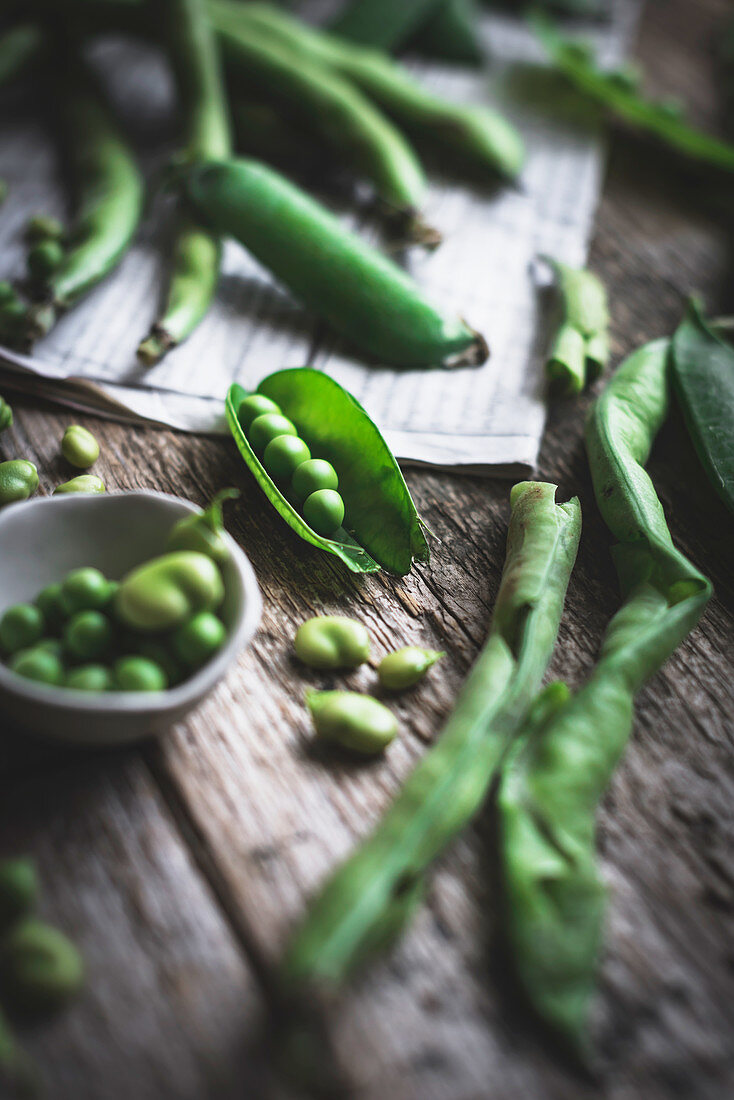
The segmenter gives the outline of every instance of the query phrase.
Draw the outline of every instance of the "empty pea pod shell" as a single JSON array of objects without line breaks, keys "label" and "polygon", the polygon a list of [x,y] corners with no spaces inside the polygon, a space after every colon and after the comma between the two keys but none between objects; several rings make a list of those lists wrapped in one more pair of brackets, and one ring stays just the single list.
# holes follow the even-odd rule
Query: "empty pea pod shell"
[{"label": "empty pea pod shell", "polygon": [[235,383],[227,394],[226,411],[228,423],[240,453],[274,508],[302,539],[340,558],[351,571],[362,574],[377,571],[381,567],[400,576],[409,573],[413,561],[428,562],[429,550],[417,511],[399,467],[381,433],[359,403],[331,377],[309,367],[278,371],[260,382],[257,392],[273,400],[293,423],[314,457],[328,460],[336,469],[346,510],[344,527],[329,539],[316,533],[269,475],[252,448],[236,413],[247,392]]}]

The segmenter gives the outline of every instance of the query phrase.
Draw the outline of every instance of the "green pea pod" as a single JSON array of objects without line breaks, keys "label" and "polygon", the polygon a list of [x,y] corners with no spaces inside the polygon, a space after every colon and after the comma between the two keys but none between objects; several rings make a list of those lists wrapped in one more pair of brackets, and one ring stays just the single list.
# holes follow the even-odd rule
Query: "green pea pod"
[{"label": "green pea pod", "polygon": [[701,164],[728,172],[734,172],[734,145],[720,140],[693,127],[682,119],[677,105],[653,102],[642,97],[636,87],[627,80],[619,78],[619,74],[599,68],[593,54],[577,41],[566,39],[546,16],[536,10],[530,18],[532,27],[559,72],[580,94],[616,119],[655,138],[681,155]]},{"label": "green pea pod", "polygon": [[661,506],[644,467],[652,442],[667,412],[668,341],[660,340],[639,349],[621,366],[589,414],[585,436],[596,498],[607,525],[621,542],[613,551],[625,600],[606,632],[598,663],[581,689],[538,730],[530,731],[525,751],[516,757],[504,777],[499,801],[506,903],[506,926],[516,972],[528,999],[540,1017],[582,1053],[588,1048],[588,1017],[602,935],[604,895],[595,857],[595,812],[632,729],[634,695],[697,623],[712,592],[710,582],[673,546]]},{"label": "green pea pod", "polygon": [[339,153],[342,160],[373,184],[378,195],[388,206],[410,215],[421,207],[425,192],[425,177],[419,160],[406,138],[352,82],[306,55],[296,54],[290,41],[276,38],[247,17],[246,6],[210,0],[208,10],[219,37],[228,67],[236,82],[259,95],[272,99],[284,109],[296,113],[305,129],[313,131]]},{"label": "green pea pod", "polygon": [[706,322],[697,303],[692,301],[684,318],[674,336],[672,346],[672,369],[674,388],[695,448],[710,481],[730,510],[734,511],[734,349],[715,334]]},{"label": "green pea pod", "polygon": [[353,0],[341,9],[328,27],[333,33],[343,38],[365,45],[378,47],[389,52],[398,49],[425,21],[434,10],[441,4],[443,0],[402,0],[398,4],[393,0]]},{"label": "green pea pod", "polygon": [[30,319],[30,336],[39,337],[51,328],[58,313],[68,308],[115,268],[127,250],[138,225],[143,206],[144,185],[132,154],[80,57],[73,55],[66,59],[60,94],[67,153],[78,197],[76,213],[63,261],[50,275],[43,292],[43,303],[33,310]]},{"label": "green pea pod", "polygon": [[524,150],[521,136],[501,115],[487,107],[446,101],[431,93],[381,51],[357,45],[307,26],[272,5],[252,2],[245,5],[232,4],[230,0],[217,0],[217,8],[240,9],[240,21],[255,24],[305,58],[311,58],[353,84],[366,96],[373,101],[408,134],[444,156],[448,153],[452,155],[452,162],[457,160],[491,175],[514,179],[519,175],[524,159]]},{"label": "green pea pod", "polygon": [[235,237],[303,302],[364,351],[381,361],[405,367],[475,365],[484,361],[489,353],[482,337],[457,318],[442,316],[427,300],[416,283],[396,265],[346,228],[326,209],[273,170],[258,162],[241,159],[227,162],[211,162],[188,172],[183,186],[192,205],[214,230]]},{"label": "green pea pod", "polygon": [[566,394],[578,394],[583,390],[588,378],[597,376],[606,364],[608,356],[608,331],[609,317],[606,290],[597,276],[587,270],[574,268],[545,256],[554,273],[559,297],[559,325],[551,346],[546,365],[547,374],[552,383]]},{"label": "green pea pod", "polygon": [[307,367],[278,371],[262,381],[256,391],[274,401],[295,426],[314,456],[325,459],[335,467],[346,509],[345,529],[338,532],[339,538],[320,537],[307,523],[270,477],[251,446],[236,413],[247,392],[235,383],[227,394],[226,411],[228,423],[243,458],[273,506],[293,530],[306,541],[339,557],[352,572],[373,572],[382,567],[401,576],[408,573],[414,561],[428,562],[429,552],[422,526],[399,466],[375,424],[355,399],[329,376]]},{"label": "green pea pod", "polygon": [[580,532],[580,507],[577,499],[557,506],[554,485],[527,482],[515,486],[511,493],[512,515],[508,534],[507,555],[489,637],[462,690],[454,710],[435,745],[420,762],[373,834],[326,884],[288,948],[280,971],[285,993],[303,992],[314,986],[333,987],[346,979],[367,957],[397,935],[420,896],[423,878],[432,860],[463,829],[482,806],[496,770],[525,719],[541,681],[555,641],[570,573],[575,559]]}]

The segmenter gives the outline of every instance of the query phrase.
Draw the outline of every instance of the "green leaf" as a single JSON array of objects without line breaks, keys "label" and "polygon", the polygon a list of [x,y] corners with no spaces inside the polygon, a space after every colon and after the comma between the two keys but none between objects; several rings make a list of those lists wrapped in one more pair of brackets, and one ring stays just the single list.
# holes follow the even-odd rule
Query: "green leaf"
[{"label": "green leaf", "polygon": [[428,562],[429,550],[418,514],[397,462],[379,431],[360,404],[331,377],[311,368],[295,368],[274,373],[260,383],[258,391],[277,403],[285,416],[291,419],[314,456],[330,461],[339,475],[339,487],[346,507],[346,529],[340,530],[338,538],[324,538],[312,530],[270,477],[252,449],[237,418],[237,408],[248,392],[235,383],[227,394],[226,411],[228,422],[240,452],[263,490],[279,514],[299,536],[319,548],[338,556],[352,572],[371,573],[382,567],[401,576],[409,572],[414,560]]},{"label": "green leaf", "polygon": [[716,335],[708,325],[696,302],[692,301],[684,318],[674,336],[672,346],[672,371],[675,391],[696,451],[711,483],[730,510],[734,511],[734,348]]}]

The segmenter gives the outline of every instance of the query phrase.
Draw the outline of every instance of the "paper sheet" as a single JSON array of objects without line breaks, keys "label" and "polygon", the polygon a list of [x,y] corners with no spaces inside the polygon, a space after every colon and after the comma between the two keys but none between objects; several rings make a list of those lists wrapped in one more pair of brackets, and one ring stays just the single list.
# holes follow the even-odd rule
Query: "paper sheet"
[{"label": "paper sheet", "polygon": [[[451,178],[432,178],[424,215],[445,234],[442,246],[431,255],[414,249],[405,261],[413,274],[443,310],[458,312],[487,337],[493,354],[485,366],[455,370],[399,371],[364,363],[336,343],[237,243],[226,243],[220,289],[211,313],[188,341],[151,370],[138,365],[133,351],[153,320],[165,276],[165,255],[170,249],[170,217],[164,201],[155,202],[137,241],[116,272],[59,322],[28,358],[0,348],[0,383],[115,416],[149,420],[187,431],[223,432],[223,398],[232,380],[252,389],[263,376],[282,367],[309,364],[329,372],[364,404],[401,460],[512,477],[531,471],[536,463],[545,417],[542,357],[547,340],[534,268],[537,255],[545,252],[574,265],[584,263],[601,183],[604,142],[593,128],[536,113],[507,91],[519,62],[539,60],[543,54],[519,18],[487,13],[481,27],[492,56],[488,74],[418,62],[410,66],[426,85],[448,97],[498,105],[522,131],[529,154],[519,187],[487,193]],[[0,278],[19,277],[23,270],[22,228],[29,214],[41,211],[63,215],[63,197],[57,181],[53,141],[17,92],[0,102],[0,176],[10,183],[10,194],[0,213]],[[97,44],[93,58],[109,81],[150,176],[172,148],[171,87],[165,66],[154,51],[116,41]],[[615,0],[612,21],[589,29],[607,62],[623,58],[635,26],[640,0]],[[326,200],[369,236],[369,225],[334,196]]]}]

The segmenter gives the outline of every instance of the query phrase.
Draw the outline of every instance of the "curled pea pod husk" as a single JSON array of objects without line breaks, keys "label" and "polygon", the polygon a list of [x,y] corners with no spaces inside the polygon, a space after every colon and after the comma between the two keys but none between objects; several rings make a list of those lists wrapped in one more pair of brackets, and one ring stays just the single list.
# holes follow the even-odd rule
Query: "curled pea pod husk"
[{"label": "curled pea pod husk", "polygon": [[734,512],[734,348],[714,333],[703,317],[697,303],[692,302],[672,341],[672,373],[674,389],[696,451],[711,483],[729,509]]},{"label": "curled pea pod husk", "polygon": [[529,731],[525,746],[505,772],[500,795],[501,857],[506,903],[505,926],[516,972],[527,999],[541,1018],[583,1055],[588,1051],[588,1018],[602,936],[605,899],[595,855],[595,812],[632,730],[634,695],[697,623],[711,594],[711,583],[673,546],[660,503],[644,466],[654,438],[666,415],[668,399],[668,341],[660,340],[640,348],[620,368],[590,412],[585,436],[595,493],[605,522],[620,542],[613,551],[625,601],[607,629],[598,662],[584,685],[538,729]]},{"label": "curled pea pod husk", "polygon": [[399,933],[420,898],[425,873],[432,860],[462,830],[481,807],[497,769],[522,724],[538,690],[554,644],[580,534],[580,507],[577,499],[562,505],[555,504],[555,486],[544,483],[524,483],[514,486],[505,566],[488,639],[469,676],[453,711],[436,744],[419,764],[372,835],[326,884],[288,948],[281,967],[281,980],[285,993],[338,985],[378,949],[383,949]]},{"label": "curled pea pod husk", "polygon": [[478,365],[488,357],[485,340],[459,319],[442,315],[426,298],[416,283],[400,268],[342,225],[330,212],[282,176],[257,161],[240,159],[205,164],[191,169],[184,178],[185,193],[195,210],[216,232],[236,238],[307,306],[325,319],[356,346],[382,362],[404,367]]},{"label": "curled pea pod husk", "polygon": [[241,455],[275,509],[301,538],[339,557],[352,572],[373,572],[382,567],[401,576],[408,573],[414,561],[429,561],[429,551],[421,522],[398,464],[379,431],[360,404],[331,377],[308,367],[278,371],[262,381],[256,392],[270,398],[293,423],[315,457],[327,459],[336,470],[346,511],[344,526],[332,539],[318,535],[279,489],[254,452],[237,417],[238,406],[248,393],[236,383],[228,391],[226,406],[227,421]]},{"label": "curled pea pod husk", "polygon": [[566,394],[579,394],[588,380],[592,380],[602,371],[608,359],[609,345],[608,329],[609,319],[606,289],[598,277],[588,270],[574,268],[555,260],[545,258],[554,273],[559,299],[557,311],[558,325],[547,357],[546,370],[550,381]]}]

